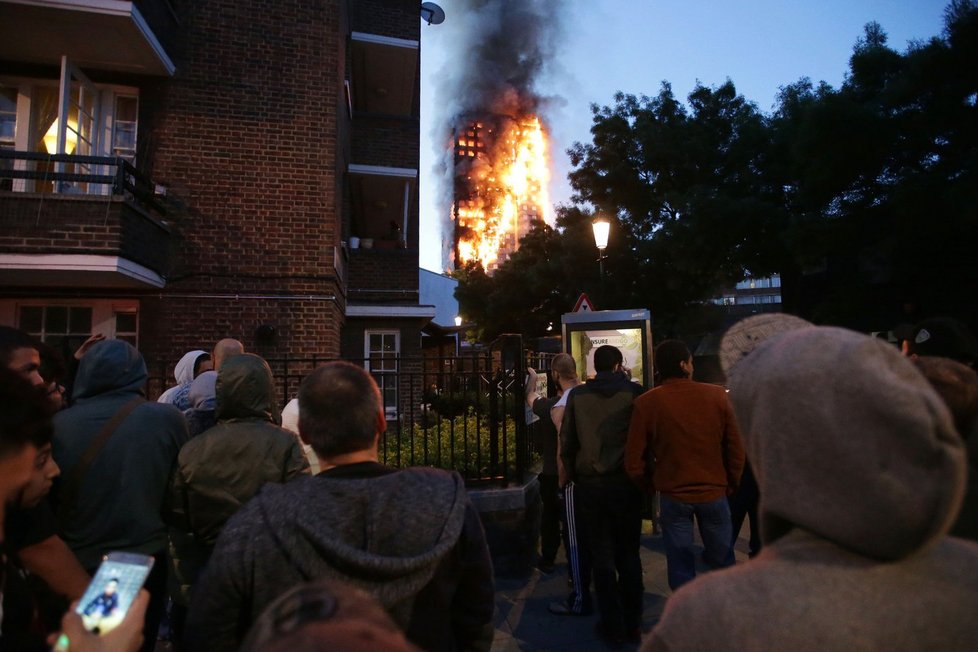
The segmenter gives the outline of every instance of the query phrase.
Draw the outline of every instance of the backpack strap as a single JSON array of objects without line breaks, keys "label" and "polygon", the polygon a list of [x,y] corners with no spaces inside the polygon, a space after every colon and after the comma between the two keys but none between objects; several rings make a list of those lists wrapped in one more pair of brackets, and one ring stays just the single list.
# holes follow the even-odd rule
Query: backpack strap
[{"label": "backpack strap", "polygon": [[79,462],[63,480],[59,493],[60,499],[57,511],[58,521],[63,524],[71,514],[83,482],[92,464],[124,419],[137,407],[146,401],[141,397],[137,397],[121,407],[97,434],[81,457]]}]

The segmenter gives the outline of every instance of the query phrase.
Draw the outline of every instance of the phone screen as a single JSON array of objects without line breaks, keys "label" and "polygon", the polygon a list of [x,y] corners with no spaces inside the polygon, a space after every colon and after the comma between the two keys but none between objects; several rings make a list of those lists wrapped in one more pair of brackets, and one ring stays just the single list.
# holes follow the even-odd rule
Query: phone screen
[{"label": "phone screen", "polygon": [[102,563],[75,610],[81,616],[85,628],[96,633],[103,634],[117,626],[121,622],[146,579],[153,565],[153,558],[143,555],[124,553],[110,553]]}]

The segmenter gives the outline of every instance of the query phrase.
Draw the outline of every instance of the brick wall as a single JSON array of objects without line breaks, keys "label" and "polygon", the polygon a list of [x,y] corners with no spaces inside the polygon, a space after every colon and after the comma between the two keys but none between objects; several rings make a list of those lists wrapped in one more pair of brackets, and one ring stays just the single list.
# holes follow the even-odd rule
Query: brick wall
[{"label": "brick wall", "polygon": [[108,196],[84,196],[8,194],[0,197],[0,215],[4,215],[3,228],[0,232],[0,252],[20,254],[83,254],[121,256],[162,274],[166,273],[167,254],[171,238],[167,227],[132,206],[122,199]]},{"label": "brick wall", "polygon": [[383,297],[387,300],[403,302],[407,301],[417,304],[419,283],[418,254],[417,250],[407,249],[358,249],[350,252],[348,279],[348,295],[351,302],[364,302],[364,297],[357,296],[367,290],[376,295],[378,291],[394,289],[398,290],[396,299],[392,297]]},{"label": "brick wall", "polygon": [[420,3],[413,0],[359,0],[353,4],[351,15],[351,30],[356,31],[403,39],[419,40],[422,22],[419,9]]},{"label": "brick wall", "polygon": [[152,178],[165,186],[176,209],[171,216],[179,236],[172,273],[161,297],[143,302],[143,330],[157,330],[158,337],[143,337],[150,357],[174,360],[189,348],[209,348],[219,337],[236,337],[255,351],[254,329],[263,324],[275,325],[277,338],[261,352],[268,357],[338,354],[343,315],[343,286],[333,267],[333,248],[339,244],[342,220],[338,151],[341,147],[338,112],[345,103],[342,84],[344,64],[343,0],[285,0],[271,4],[255,0],[180,2],[176,7],[184,32],[176,57],[177,73],[167,84],[147,91],[153,105],[144,107],[146,131],[151,143]]},{"label": "brick wall", "polygon": [[352,145],[351,152],[352,160],[358,164],[418,169],[420,150],[419,124],[417,118],[385,119],[371,117],[357,120],[352,131]]}]

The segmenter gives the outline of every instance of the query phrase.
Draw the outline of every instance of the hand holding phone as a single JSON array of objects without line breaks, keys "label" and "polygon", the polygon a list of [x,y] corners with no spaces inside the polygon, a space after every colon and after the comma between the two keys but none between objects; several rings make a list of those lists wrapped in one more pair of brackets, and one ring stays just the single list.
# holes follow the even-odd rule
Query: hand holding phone
[{"label": "hand holding phone", "polygon": [[143,639],[142,633],[146,611],[150,597],[148,591],[140,590],[121,622],[110,632],[101,636],[86,630],[82,618],[75,612],[81,602],[75,602],[62,619],[62,631],[53,648],[54,652],[134,652],[141,647]]},{"label": "hand holding phone", "polygon": [[153,565],[153,557],[133,553],[113,552],[106,556],[78,604],[74,610],[81,618],[85,628],[93,633],[102,634],[110,631],[122,622],[133,601],[142,587]]}]

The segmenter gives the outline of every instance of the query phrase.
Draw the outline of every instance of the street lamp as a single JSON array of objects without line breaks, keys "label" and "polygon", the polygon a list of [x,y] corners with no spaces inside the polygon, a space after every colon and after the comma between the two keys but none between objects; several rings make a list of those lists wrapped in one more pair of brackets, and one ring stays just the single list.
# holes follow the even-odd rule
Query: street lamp
[{"label": "street lamp", "polygon": [[606,257],[605,252],[608,242],[610,227],[610,223],[607,218],[599,217],[592,222],[593,233],[596,246],[599,252],[599,256],[598,260],[599,264],[600,275],[603,283],[604,270],[603,272],[603,262]]}]

